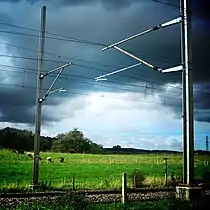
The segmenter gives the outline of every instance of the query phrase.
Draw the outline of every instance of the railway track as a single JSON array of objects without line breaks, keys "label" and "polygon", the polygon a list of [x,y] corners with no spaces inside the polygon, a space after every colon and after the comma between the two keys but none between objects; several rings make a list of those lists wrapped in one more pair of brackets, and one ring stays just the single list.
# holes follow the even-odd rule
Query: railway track
[{"label": "railway track", "polygon": [[[5,207],[10,207],[17,206],[24,202],[52,202],[57,198],[60,196],[65,196],[69,194],[69,195],[74,192],[72,191],[55,191],[51,192],[39,192],[31,193],[33,192],[25,193],[8,193],[0,194],[0,206]],[[132,189],[128,189],[127,193],[128,201],[153,200],[165,198],[172,198],[175,196],[173,188],[166,187],[168,188],[152,188]],[[84,195],[86,200],[90,202],[99,203],[107,203],[120,202],[122,197],[121,195],[121,191],[119,190],[81,190],[79,191],[74,191],[76,192]]]},{"label": "railway track", "polygon": [[[3,207],[9,207],[16,206],[24,202],[51,202],[55,201],[58,197],[62,196],[71,195],[71,193],[76,192],[85,196],[85,199],[90,202],[99,203],[106,203],[121,202],[121,198],[122,198],[120,190],[79,190],[77,191],[62,191],[40,192],[18,193],[8,193],[0,194],[0,206]],[[128,201],[135,201],[156,200],[168,198],[175,198],[175,191],[173,187],[166,187],[164,188],[148,188],[132,189],[128,189],[127,193]]]},{"label": "railway track", "polygon": [[[121,194],[121,190],[114,189],[112,190],[78,190],[74,191],[70,190],[62,191],[52,191],[36,192],[32,192],[18,193],[20,192],[12,193],[0,193],[0,198],[18,198],[37,197],[42,197],[51,196],[51,197],[69,194],[73,192],[77,192],[84,195],[99,194]],[[140,193],[155,192],[168,191],[172,191],[175,189],[172,187],[162,187],[160,188],[145,188],[127,189],[128,194],[129,193]]]}]

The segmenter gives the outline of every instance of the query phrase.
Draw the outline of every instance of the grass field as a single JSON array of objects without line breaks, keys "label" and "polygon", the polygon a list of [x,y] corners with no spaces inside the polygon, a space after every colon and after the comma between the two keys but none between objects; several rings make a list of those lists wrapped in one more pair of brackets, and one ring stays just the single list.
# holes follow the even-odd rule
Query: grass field
[{"label": "grass field", "polygon": [[[107,189],[120,188],[121,184],[121,176],[122,172],[126,172],[129,176],[134,169],[138,169],[146,174],[145,184],[152,185],[164,185],[164,165],[163,158],[165,155],[158,154],[126,155],[102,155],[80,154],[71,154],[49,153],[41,153],[42,160],[40,162],[40,167],[39,180],[48,183],[51,181],[51,186],[58,188],[72,188],[72,177],[75,177],[75,185],[76,189],[97,189],[105,188]],[[0,188],[27,188],[32,181],[33,163],[33,159],[26,156],[26,155],[13,153],[7,150],[0,150]],[[172,155],[167,155],[168,159],[168,171],[169,177],[173,170],[176,177],[182,177],[182,156],[179,154],[174,154]],[[210,160],[210,157],[195,155],[195,171],[196,177],[199,177],[204,166],[205,160]],[[53,163],[47,163],[46,158],[49,156],[53,158]],[[65,158],[64,163],[59,162],[60,156]],[[128,186],[131,186],[131,180],[128,178]]]}]

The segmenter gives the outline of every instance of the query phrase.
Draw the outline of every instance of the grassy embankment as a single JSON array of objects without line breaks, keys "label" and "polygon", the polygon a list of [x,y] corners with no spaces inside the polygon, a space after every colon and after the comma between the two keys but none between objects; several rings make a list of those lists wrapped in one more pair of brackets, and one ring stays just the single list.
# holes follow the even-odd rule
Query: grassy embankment
[{"label": "grassy embankment", "polygon": [[[49,153],[41,153],[42,160],[40,162],[40,174],[39,179],[45,183],[49,183],[51,180],[51,185],[56,188],[62,188],[66,189],[72,187],[72,177],[75,177],[75,186],[78,190],[82,188],[91,189],[105,188],[107,189],[120,188],[121,184],[121,176],[122,172],[126,172],[129,176],[134,169],[138,169],[146,174],[145,184],[150,185],[164,185],[164,169],[163,154],[153,154],[131,155],[102,155],[80,154],[71,154]],[[0,188],[28,188],[29,185],[32,179],[33,163],[33,159],[24,155],[12,153],[11,151],[5,150],[0,150]],[[182,177],[182,156],[179,154],[174,154],[172,155],[167,155],[168,159],[168,171],[169,177],[172,171],[174,171],[176,177]],[[208,158],[210,161],[210,157],[195,155],[195,172],[197,177],[199,177],[204,166],[204,161]],[[53,163],[47,163],[46,158],[49,156],[53,158]],[[59,162],[60,156],[65,158],[64,163]],[[131,180],[128,178],[128,186],[131,186]]]},{"label": "grassy embankment", "polygon": [[0,209],[5,210],[7,209],[22,210],[28,209],[33,210],[52,210],[50,209],[59,210],[73,210],[77,209],[92,210],[129,210],[127,209],[134,210],[161,210],[192,209],[208,209],[210,208],[210,204],[208,200],[186,202],[174,199],[164,199],[149,201],[145,201],[130,203],[123,204],[119,203],[106,204],[92,203],[85,201],[82,197],[78,196],[69,197],[63,196],[65,197],[59,197],[52,201],[38,202],[40,201],[27,202],[16,205],[13,208],[4,206],[0,207]]},{"label": "grassy embankment", "polygon": [[[48,203],[26,203],[14,208],[14,210],[23,210],[27,209],[34,210],[48,210],[52,209],[57,210],[73,210],[77,209],[94,210],[146,210],[164,210],[185,209],[189,209],[190,205],[192,208],[192,204],[185,202],[187,203],[183,203],[173,200],[168,200],[164,199],[166,200],[148,201],[141,202],[135,203],[128,203],[124,205],[119,203],[107,204],[88,204],[80,203],[80,205],[71,204],[71,202],[59,202],[59,200],[55,203],[50,204]],[[205,207],[202,205],[194,204],[194,207],[200,207],[200,208]]]}]

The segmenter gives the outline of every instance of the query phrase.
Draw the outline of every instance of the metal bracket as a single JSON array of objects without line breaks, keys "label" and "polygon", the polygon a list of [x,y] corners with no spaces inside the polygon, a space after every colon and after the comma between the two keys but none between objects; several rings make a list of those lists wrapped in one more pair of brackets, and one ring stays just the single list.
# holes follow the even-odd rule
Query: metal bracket
[{"label": "metal bracket", "polygon": [[59,88],[55,90],[52,90],[53,87],[57,80],[61,74],[65,67],[69,66],[73,63],[70,63],[63,65],[52,70],[47,72],[48,73],[42,74],[41,73],[39,78],[42,79],[48,75],[58,70],[60,70],[57,75],[56,77],[47,91],[44,97],[43,98],[39,98],[38,101],[40,103],[42,103],[47,98],[49,94],[51,94],[55,92],[65,92],[67,91],[62,88],[64,87]]}]

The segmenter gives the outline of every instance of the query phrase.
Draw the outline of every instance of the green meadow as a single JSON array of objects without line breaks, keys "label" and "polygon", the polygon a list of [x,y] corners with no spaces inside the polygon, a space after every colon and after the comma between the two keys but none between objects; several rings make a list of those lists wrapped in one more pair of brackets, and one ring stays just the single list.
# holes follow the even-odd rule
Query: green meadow
[{"label": "green meadow", "polygon": [[[146,176],[144,183],[146,185],[155,186],[160,185],[164,185],[164,163],[163,158],[168,156],[168,175],[170,180],[170,174],[174,171],[176,179],[181,179],[182,175],[182,154],[176,154],[167,155],[161,154],[149,154],[127,155],[102,155],[80,154],[56,153],[41,152],[40,154],[42,159],[40,162],[39,173],[39,181],[58,189],[72,189],[72,176],[75,180],[75,189],[117,189],[121,187],[121,176],[123,172],[127,173],[129,177],[133,170],[137,169],[143,172]],[[13,153],[8,150],[0,150],[0,188],[28,188],[32,180],[33,168],[33,159],[26,155]],[[198,179],[200,177],[205,166],[205,161],[210,159],[210,157],[202,155],[195,155],[195,174]],[[53,161],[52,163],[47,163],[47,157],[52,157]],[[64,162],[62,163],[58,162],[60,157],[64,157]],[[131,179],[128,178],[128,187],[132,186]]]}]

